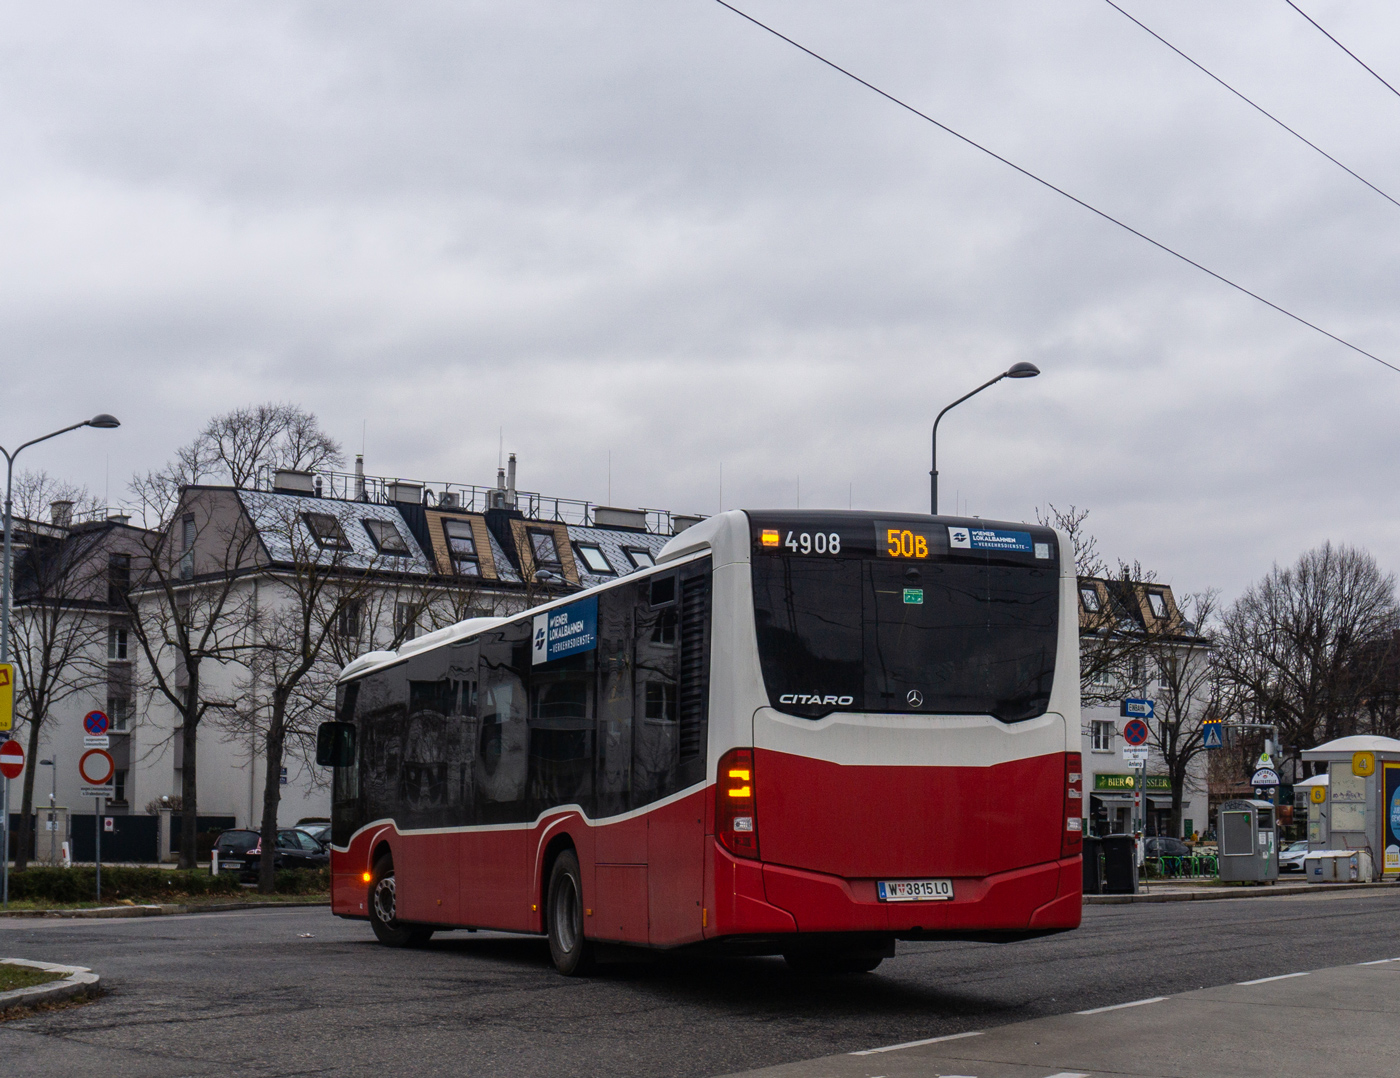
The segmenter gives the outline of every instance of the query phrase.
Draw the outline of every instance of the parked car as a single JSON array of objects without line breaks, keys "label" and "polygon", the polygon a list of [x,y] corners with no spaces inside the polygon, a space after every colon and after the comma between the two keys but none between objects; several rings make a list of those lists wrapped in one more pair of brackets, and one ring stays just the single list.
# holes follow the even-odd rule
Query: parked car
[{"label": "parked car", "polygon": [[1153,836],[1145,839],[1144,853],[1145,857],[1191,857],[1194,851],[1192,847],[1182,840],[1168,836]]},{"label": "parked car", "polygon": [[310,835],[324,848],[328,848],[331,840],[331,825],[327,823],[309,823],[297,825],[296,829]]},{"label": "parked car", "polygon": [[1308,844],[1306,840],[1299,840],[1291,843],[1281,849],[1278,858],[1279,873],[1292,872],[1301,873],[1305,871],[1304,861],[1308,852]]},{"label": "parked car", "polygon": [[[263,853],[259,832],[247,829],[236,829],[221,833],[216,841],[214,848],[218,853],[221,870],[237,871],[242,882],[254,882],[257,878]],[[302,830],[293,828],[278,831],[274,856],[274,869],[320,868],[329,865],[329,855],[320,842]]]}]

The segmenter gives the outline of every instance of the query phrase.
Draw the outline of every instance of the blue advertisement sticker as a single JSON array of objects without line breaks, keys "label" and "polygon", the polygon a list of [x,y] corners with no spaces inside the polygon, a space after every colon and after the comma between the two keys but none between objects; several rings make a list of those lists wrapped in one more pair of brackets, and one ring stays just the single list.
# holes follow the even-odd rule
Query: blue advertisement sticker
[{"label": "blue advertisement sticker", "polygon": [[[992,550],[1025,553],[1031,553],[1034,547],[1031,535],[1025,532],[997,529],[956,526],[949,526],[949,545],[951,549],[980,550]],[[1048,544],[1042,544],[1046,549],[1045,556],[1049,557]]]},{"label": "blue advertisement sticker", "polygon": [[597,600],[596,596],[536,615],[533,621],[532,646],[532,666],[597,648]]}]

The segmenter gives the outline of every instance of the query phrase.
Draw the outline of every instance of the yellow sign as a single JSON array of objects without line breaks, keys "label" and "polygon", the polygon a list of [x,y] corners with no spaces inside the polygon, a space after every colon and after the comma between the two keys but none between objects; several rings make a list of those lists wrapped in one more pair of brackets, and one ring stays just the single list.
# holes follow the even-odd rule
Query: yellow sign
[{"label": "yellow sign", "polygon": [[14,676],[14,668],[12,663],[0,664],[0,731],[11,731],[13,727]]},{"label": "yellow sign", "polygon": [[1327,792],[1326,788],[1320,785],[1315,785],[1310,788],[1310,799],[1313,804],[1323,804],[1326,800],[1326,796]]},{"label": "yellow sign", "polygon": [[1376,771],[1376,762],[1374,752],[1367,751],[1354,753],[1352,759],[1352,774],[1359,777],[1371,777]]}]

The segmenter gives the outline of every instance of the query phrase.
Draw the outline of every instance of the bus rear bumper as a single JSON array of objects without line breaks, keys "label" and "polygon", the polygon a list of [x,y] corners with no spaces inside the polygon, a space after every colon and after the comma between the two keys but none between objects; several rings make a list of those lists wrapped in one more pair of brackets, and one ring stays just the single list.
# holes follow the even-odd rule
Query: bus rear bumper
[{"label": "bus rear bumper", "polygon": [[878,932],[906,938],[957,937],[1038,934],[1078,927],[1082,914],[1080,858],[1076,857],[1030,866],[986,877],[953,879],[954,898],[948,901],[888,903],[877,900],[875,879],[847,879],[777,865],[735,862],[720,854],[734,866],[735,898],[714,926],[718,934]]}]

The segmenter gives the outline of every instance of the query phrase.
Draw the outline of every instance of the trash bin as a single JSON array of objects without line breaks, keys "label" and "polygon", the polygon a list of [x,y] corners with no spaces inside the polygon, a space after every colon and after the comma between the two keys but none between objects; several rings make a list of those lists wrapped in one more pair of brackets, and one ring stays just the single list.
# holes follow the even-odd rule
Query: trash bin
[{"label": "trash bin", "polygon": [[1084,894],[1100,895],[1103,890],[1103,862],[1102,841],[1099,837],[1085,834],[1082,841],[1083,881],[1082,889]]},{"label": "trash bin", "polygon": [[1133,835],[1117,834],[1103,837],[1101,841],[1103,850],[1103,894],[1136,894],[1138,878],[1136,859],[1136,841]]}]

